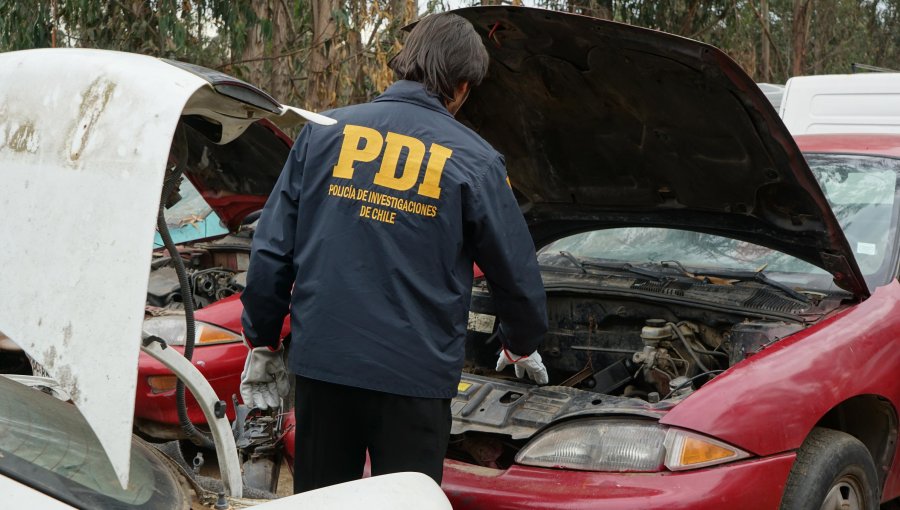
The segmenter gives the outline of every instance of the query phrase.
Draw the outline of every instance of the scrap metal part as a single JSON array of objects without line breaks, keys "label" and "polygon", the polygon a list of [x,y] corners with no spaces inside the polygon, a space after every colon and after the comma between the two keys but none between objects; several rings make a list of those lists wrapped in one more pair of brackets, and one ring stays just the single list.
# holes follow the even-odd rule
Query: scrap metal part
[{"label": "scrap metal part", "polygon": [[141,346],[141,350],[162,363],[181,379],[194,396],[205,416],[214,439],[219,466],[226,494],[235,497],[241,497],[242,493],[241,469],[234,438],[227,417],[216,412],[216,404],[220,401],[209,383],[197,369],[177,351],[166,348],[164,343],[150,341]]}]

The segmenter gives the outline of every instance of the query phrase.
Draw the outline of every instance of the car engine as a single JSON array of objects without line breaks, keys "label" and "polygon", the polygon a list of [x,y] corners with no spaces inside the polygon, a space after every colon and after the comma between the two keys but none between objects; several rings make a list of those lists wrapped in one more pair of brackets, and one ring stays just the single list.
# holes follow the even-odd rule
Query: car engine
[{"label": "car engine", "polygon": [[540,387],[529,380],[516,378],[512,370],[497,373],[494,368],[501,345],[498,322],[488,284],[482,279],[473,288],[467,336],[465,367],[452,407],[453,421],[447,457],[486,468],[505,469],[530,438],[556,423],[578,416],[625,416],[655,419],[718,375],[770,345],[801,330],[841,308],[848,294],[840,292],[793,295],[760,283],[721,284],[680,281],[649,282],[642,278],[542,274],[547,295],[548,329],[538,349],[549,375],[549,384]]},{"label": "car engine", "polygon": [[[209,242],[192,243],[178,248],[184,262],[196,308],[201,308],[242,291],[246,283],[246,270],[249,262],[251,230],[245,229],[217,240]],[[154,253],[148,285],[147,304],[151,309],[179,310],[183,308],[183,297],[171,257],[163,250]]]},{"label": "car engine", "polygon": [[[689,299],[684,294],[659,296],[642,292],[622,293],[600,288],[557,291],[548,288],[548,310],[549,328],[539,349],[550,378],[550,385],[576,388],[602,394],[636,398],[651,402],[687,395],[718,374],[770,344],[803,329],[813,318],[823,316],[840,305],[840,298],[833,297],[805,303],[763,288],[710,286],[697,290],[715,297],[713,305]],[[486,284],[474,288],[466,347],[466,373],[491,377],[510,377],[512,372],[499,374],[493,369],[500,346],[491,298]]]}]

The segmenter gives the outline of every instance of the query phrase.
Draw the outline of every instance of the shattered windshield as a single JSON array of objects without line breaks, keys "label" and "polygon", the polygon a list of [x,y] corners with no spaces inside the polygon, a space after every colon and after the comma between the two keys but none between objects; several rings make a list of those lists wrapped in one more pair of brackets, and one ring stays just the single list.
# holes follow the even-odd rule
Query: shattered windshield
[{"label": "shattered windshield", "polygon": [[[685,267],[700,270],[704,268],[749,271],[764,270],[767,276],[795,287],[823,290],[837,289],[830,275],[824,270],[797,258],[759,245],[704,233],[666,228],[626,227],[585,232],[555,241],[539,251],[539,261],[545,265],[571,266],[571,261],[557,255],[564,251],[580,259],[625,262],[637,265],[676,260]],[[812,154],[805,157],[821,186],[843,230],[870,289],[886,283],[892,276],[896,260],[895,237],[898,210],[897,185],[900,161],[889,158],[856,155]]]},{"label": "shattered windshield", "polygon": [[147,447],[137,442],[133,443],[129,484],[127,489],[122,489],[114,471],[93,431],[74,405],[63,402],[37,390],[0,376],[0,473],[78,508],[136,509],[167,509],[183,508],[185,500],[180,488],[163,463],[151,453]]},{"label": "shattered windshield", "polygon": [[[166,222],[174,243],[179,244],[206,238],[227,234],[228,230],[223,226],[220,219],[193,184],[185,178],[180,185],[179,192],[182,198],[175,204],[165,211]],[[163,247],[163,241],[158,231],[155,235],[154,248]]]}]

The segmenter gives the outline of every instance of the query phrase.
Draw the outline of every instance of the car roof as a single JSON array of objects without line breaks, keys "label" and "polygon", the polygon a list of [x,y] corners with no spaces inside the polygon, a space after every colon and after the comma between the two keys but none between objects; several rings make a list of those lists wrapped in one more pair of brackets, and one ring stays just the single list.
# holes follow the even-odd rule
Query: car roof
[{"label": "car roof", "polygon": [[835,153],[870,154],[900,158],[900,134],[816,134],[814,135],[798,135],[794,138],[802,152]]}]

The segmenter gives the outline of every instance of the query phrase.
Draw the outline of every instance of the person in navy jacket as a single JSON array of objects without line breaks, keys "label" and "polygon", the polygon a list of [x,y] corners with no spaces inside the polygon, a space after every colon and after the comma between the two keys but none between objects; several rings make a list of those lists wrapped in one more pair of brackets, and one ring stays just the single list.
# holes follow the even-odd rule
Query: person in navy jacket
[{"label": "person in navy jacket", "polygon": [[277,407],[289,389],[279,338],[285,315],[291,314],[291,342],[288,367],[296,376],[296,434],[295,493],[362,477],[367,450],[373,475],[409,470],[425,473],[440,483],[451,423],[450,403],[460,381],[474,262],[483,270],[495,301],[501,341],[497,370],[513,364],[519,377],[527,374],[539,384],[547,384],[547,374],[536,349],[547,328],[546,299],[531,237],[508,182],[503,157],[477,134],[454,119],[472,87],[477,86],[488,72],[488,54],[471,24],[455,14],[435,14],[420,21],[391,65],[398,80],[374,101],[324,113],[339,122],[331,126],[308,124],[301,132],[259,220],[253,240],[246,289],[242,296],[244,337],[250,349],[240,389],[246,405],[262,408]]}]

